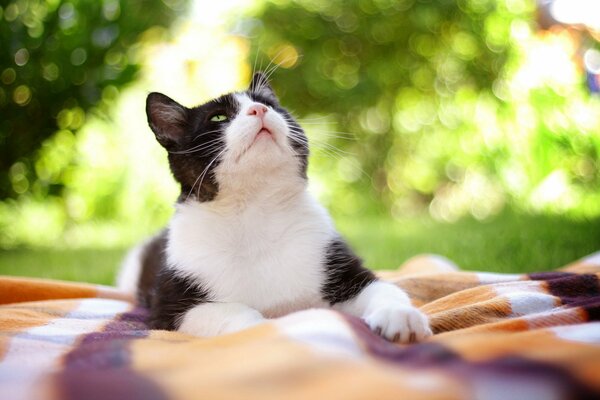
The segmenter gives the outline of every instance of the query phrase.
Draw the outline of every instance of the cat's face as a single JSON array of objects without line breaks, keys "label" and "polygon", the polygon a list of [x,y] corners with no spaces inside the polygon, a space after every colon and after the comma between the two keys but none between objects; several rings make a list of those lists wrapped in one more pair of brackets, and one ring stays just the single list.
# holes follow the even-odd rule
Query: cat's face
[{"label": "cat's face", "polygon": [[194,200],[211,202],[225,187],[235,191],[236,187],[266,184],[275,179],[297,178],[306,179],[308,148],[306,136],[300,126],[286,110],[280,106],[278,99],[262,73],[256,73],[253,78],[249,89],[243,92],[227,94],[196,107],[189,109],[160,93],[152,93],[148,96],[146,109],[149,123],[159,143],[169,152],[169,163],[174,176],[181,185],[182,192],[178,201]]}]

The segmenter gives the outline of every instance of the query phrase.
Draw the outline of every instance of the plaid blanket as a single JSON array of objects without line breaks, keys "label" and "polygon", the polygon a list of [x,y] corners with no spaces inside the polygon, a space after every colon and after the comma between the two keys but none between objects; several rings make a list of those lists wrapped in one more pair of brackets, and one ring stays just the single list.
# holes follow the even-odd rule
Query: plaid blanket
[{"label": "plaid blanket", "polygon": [[406,346],[392,344],[371,333],[361,320],[329,310],[308,310],[292,314],[239,333],[209,339],[189,337],[180,333],[148,330],[145,324],[146,310],[137,307],[124,295],[108,287],[21,278],[0,277],[0,399],[86,399],[164,400],[169,399],[420,399],[600,399],[600,252],[554,272],[524,275],[463,272],[441,257],[423,256],[411,260],[398,271],[381,273],[382,277],[401,286],[430,317],[435,335],[425,342]]}]

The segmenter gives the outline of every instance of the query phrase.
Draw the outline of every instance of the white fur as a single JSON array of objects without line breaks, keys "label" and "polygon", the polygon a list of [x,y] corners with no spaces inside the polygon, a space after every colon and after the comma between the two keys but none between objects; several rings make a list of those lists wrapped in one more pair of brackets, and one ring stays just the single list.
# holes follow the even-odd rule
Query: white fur
[{"label": "white fur", "polygon": [[426,316],[416,308],[412,306],[408,297],[401,289],[391,283],[375,281],[362,290],[358,296],[346,302],[335,305],[334,308],[363,318],[373,331],[380,331],[382,335],[388,339],[405,343],[411,340],[422,340],[432,334]]},{"label": "white fur", "polygon": [[321,306],[319,290],[324,279],[324,272],[321,267],[327,244],[335,234],[328,216],[310,197],[306,191],[301,192],[285,201],[272,196],[259,197],[247,203],[244,209],[227,212],[215,205],[203,204],[195,202],[179,205],[169,227],[169,237],[167,253],[169,266],[185,276],[195,278],[209,288],[214,300],[222,302],[239,302],[254,308],[268,316],[278,316],[296,310],[314,306]]},{"label": "white fur", "polygon": [[241,303],[253,308],[268,316],[277,316],[308,307],[322,306],[320,290],[325,275],[321,265],[328,244],[336,234],[328,213],[307,193],[305,180],[299,176],[299,166],[287,141],[287,125],[279,113],[269,110],[264,117],[264,125],[273,133],[273,138],[255,138],[262,125],[258,117],[247,115],[247,110],[253,103],[246,95],[236,95],[242,109],[225,131],[227,148],[220,164],[215,170],[216,178],[219,183],[219,193],[213,201],[204,203],[191,201],[177,205],[175,214],[169,226],[167,257],[169,266],[182,275],[196,279],[209,289],[213,300],[220,302]]},{"label": "white fur", "polygon": [[197,336],[215,336],[220,334],[236,332],[253,326],[261,323],[265,320],[259,312],[243,304],[237,303],[204,303],[193,308],[184,315],[178,330],[184,333]]},{"label": "white fur", "polygon": [[[194,335],[207,336],[239,330],[263,321],[263,317],[276,317],[298,310],[328,305],[322,300],[321,289],[326,278],[323,263],[328,244],[338,235],[328,214],[308,193],[305,180],[300,173],[300,163],[291,146],[289,128],[283,117],[272,109],[268,110],[262,119],[247,112],[254,102],[245,94],[235,94],[241,110],[225,130],[226,143],[219,165],[214,171],[219,187],[218,195],[210,202],[187,201],[179,204],[168,228],[167,266],[178,274],[196,281],[210,293],[212,303],[199,304],[182,316],[180,330]],[[374,282],[353,300],[337,305],[338,309],[363,318],[373,329],[381,328],[385,336],[391,339],[399,334],[404,342],[413,334],[420,339],[430,334],[426,318],[412,306],[403,291],[390,284]],[[264,128],[268,129],[272,135],[256,135]]]},{"label": "white fur", "polygon": [[145,247],[148,242],[141,243],[129,251],[122,265],[117,278],[117,288],[121,291],[132,294],[136,292],[141,272],[142,264],[142,260],[141,258]]}]

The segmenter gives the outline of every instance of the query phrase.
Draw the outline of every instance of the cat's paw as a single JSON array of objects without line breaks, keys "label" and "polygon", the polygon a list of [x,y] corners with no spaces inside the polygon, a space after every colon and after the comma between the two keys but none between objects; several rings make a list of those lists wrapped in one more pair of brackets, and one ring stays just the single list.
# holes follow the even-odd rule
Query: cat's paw
[{"label": "cat's paw", "polygon": [[364,316],[364,320],[373,331],[391,341],[402,343],[408,343],[422,340],[432,335],[427,316],[415,307],[408,305],[394,305],[377,309]]},{"label": "cat's paw", "polygon": [[241,331],[259,324],[265,322],[265,318],[258,311],[239,303],[204,303],[196,306],[185,314],[178,329],[181,332],[196,336],[209,337]]},{"label": "cat's paw", "polygon": [[239,314],[225,321],[221,326],[219,330],[219,334],[225,334],[237,332],[247,329],[260,324],[266,321],[264,317],[257,311],[252,310],[245,313]]}]

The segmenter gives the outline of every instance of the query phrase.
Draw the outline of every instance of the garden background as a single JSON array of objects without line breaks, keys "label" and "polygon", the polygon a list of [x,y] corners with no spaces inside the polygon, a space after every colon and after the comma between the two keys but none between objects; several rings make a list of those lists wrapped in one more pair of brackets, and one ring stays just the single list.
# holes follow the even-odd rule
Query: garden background
[{"label": "garden background", "polygon": [[311,190],[330,209],[339,228],[373,269],[394,268],[409,257],[425,252],[442,254],[467,269],[518,272],[551,269],[600,249],[600,5],[592,0],[333,0],[212,1],[78,0],[18,0],[0,2],[0,274],[49,277],[109,284],[127,248],[166,225],[178,190],[169,173],[165,155],[148,128],[144,109],[147,92],[160,91],[190,107],[225,92],[244,89],[254,69],[267,70],[282,102],[300,119],[313,145],[310,168]]}]

